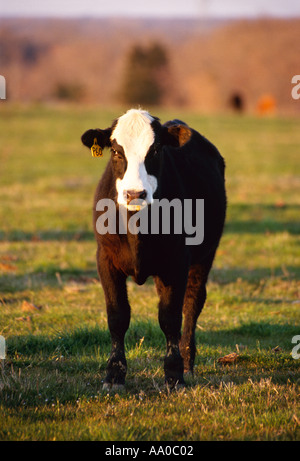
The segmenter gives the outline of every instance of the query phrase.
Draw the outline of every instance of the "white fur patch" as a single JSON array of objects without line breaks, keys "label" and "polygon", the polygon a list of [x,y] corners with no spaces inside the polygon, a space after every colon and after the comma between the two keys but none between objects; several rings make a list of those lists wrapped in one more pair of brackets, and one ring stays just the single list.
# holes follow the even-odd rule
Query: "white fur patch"
[{"label": "white fur patch", "polygon": [[144,161],[148,151],[155,139],[154,133],[151,124],[153,119],[147,111],[132,109],[120,117],[114,130],[111,136],[111,140],[115,139],[118,144],[123,147],[127,162],[127,168],[124,177],[116,180],[116,187],[118,194],[118,203],[128,206],[124,196],[124,191],[129,190],[141,191],[146,190],[147,194],[146,201],[149,205],[153,200],[153,194],[157,187],[157,179],[153,176],[148,174],[146,170]]}]

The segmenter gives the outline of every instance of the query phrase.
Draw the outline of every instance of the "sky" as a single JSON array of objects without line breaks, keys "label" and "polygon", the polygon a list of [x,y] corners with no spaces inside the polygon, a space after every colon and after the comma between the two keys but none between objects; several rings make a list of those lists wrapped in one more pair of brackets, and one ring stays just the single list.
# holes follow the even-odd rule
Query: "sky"
[{"label": "sky", "polygon": [[143,0],[26,0],[0,0],[0,17],[16,16],[21,17],[51,16],[66,17],[101,17],[105,16],[158,17],[165,18],[174,17],[178,18],[183,17],[249,17],[266,16],[289,17],[300,17],[300,0],[151,0],[147,1]]}]

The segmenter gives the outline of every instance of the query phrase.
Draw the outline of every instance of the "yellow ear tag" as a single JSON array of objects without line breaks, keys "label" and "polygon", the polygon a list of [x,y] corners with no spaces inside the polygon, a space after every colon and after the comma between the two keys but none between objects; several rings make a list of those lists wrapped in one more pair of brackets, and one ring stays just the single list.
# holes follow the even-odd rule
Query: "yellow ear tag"
[{"label": "yellow ear tag", "polygon": [[94,138],[94,143],[91,148],[92,156],[95,157],[101,157],[103,154],[101,147],[99,146],[97,142],[97,138]]}]

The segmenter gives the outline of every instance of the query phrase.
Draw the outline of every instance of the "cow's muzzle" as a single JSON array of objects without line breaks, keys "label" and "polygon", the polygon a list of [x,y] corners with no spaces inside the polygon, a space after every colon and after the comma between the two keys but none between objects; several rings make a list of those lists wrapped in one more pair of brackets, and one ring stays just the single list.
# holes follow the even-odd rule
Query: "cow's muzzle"
[{"label": "cow's muzzle", "polygon": [[127,204],[127,208],[131,211],[138,211],[146,206],[147,206],[146,198],[147,196],[147,192],[145,189],[141,191],[131,190],[124,190],[123,195],[125,200]]},{"label": "cow's muzzle", "polygon": [[141,191],[131,190],[125,190],[123,194],[124,194],[124,198],[128,205],[132,200],[134,200],[138,199],[145,200],[147,196],[147,192],[145,189]]}]

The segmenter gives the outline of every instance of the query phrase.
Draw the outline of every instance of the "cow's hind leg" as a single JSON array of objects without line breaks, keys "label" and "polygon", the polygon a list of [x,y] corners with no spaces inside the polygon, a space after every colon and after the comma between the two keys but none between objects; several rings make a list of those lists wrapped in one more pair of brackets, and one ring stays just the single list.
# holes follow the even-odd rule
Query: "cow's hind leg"
[{"label": "cow's hind leg", "polygon": [[167,350],[164,362],[165,382],[171,389],[178,385],[184,385],[183,372],[183,361],[180,354],[179,345],[180,335],[182,320],[182,308],[186,279],[184,284],[182,280],[176,285],[165,285],[163,281],[159,277],[155,277],[156,288],[160,299],[159,304],[159,324],[166,338]]},{"label": "cow's hind leg", "polygon": [[105,258],[100,258],[98,269],[105,296],[108,322],[111,338],[111,351],[107,366],[106,376],[103,387],[105,389],[119,389],[124,386],[127,369],[127,365],[125,355],[124,341],[125,335],[130,323],[130,306],[128,301],[125,275],[109,265]]},{"label": "cow's hind leg", "polygon": [[189,372],[193,373],[194,364],[196,352],[195,333],[196,323],[204,305],[206,298],[206,284],[208,275],[212,264],[212,260],[207,263],[208,264],[194,265],[190,267],[183,307],[184,322],[182,336],[180,342],[180,351],[184,364],[184,372]]}]

